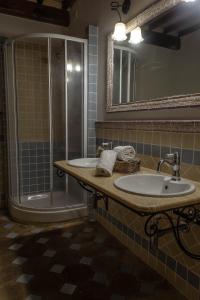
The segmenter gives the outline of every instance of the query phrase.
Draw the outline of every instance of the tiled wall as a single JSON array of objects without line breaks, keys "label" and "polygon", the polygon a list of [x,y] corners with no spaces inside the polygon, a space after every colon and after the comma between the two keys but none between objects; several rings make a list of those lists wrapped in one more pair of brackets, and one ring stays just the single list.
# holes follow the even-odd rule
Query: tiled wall
[{"label": "tiled wall", "polygon": [[88,157],[94,157],[96,152],[96,143],[95,124],[97,117],[97,86],[98,64],[98,28],[95,26],[90,25],[89,28],[88,50]]},{"label": "tiled wall", "polygon": [[[181,176],[198,181],[200,181],[200,121],[137,121],[133,122],[96,122],[97,145],[104,141],[112,141],[114,145],[123,145],[130,144],[135,147],[144,167],[155,169],[160,158],[166,153],[174,151],[179,151],[181,155]],[[110,201],[108,213],[105,210],[103,204],[98,211],[98,220],[113,234],[124,244],[128,247],[137,255],[148,264],[159,272],[165,277],[189,299],[199,300],[200,288],[200,266],[199,261],[190,258],[181,251],[175,242],[172,234],[168,234],[160,238],[158,250],[153,250],[150,248],[149,241],[144,232],[144,226],[146,218],[141,217],[112,201]],[[187,246],[200,254],[200,241],[199,236],[200,228],[197,226],[192,226],[190,231],[184,234],[184,240]],[[169,169],[165,167],[163,170],[169,172]]]},{"label": "tiled wall", "polygon": [[6,147],[6,126],[5,107],[5,90],[4,69],[4,62],[3,51],[3,47],[5,40],[4,38],[0,38],[0,207],[4,207],[6,204],[7,184],[7,157],[6,152],[7,154]]},{"label": "tiled wall", "polygon": [[18,134],[20,142],[24,141],[29,142],[33,141],[36,142],[43,141],[41,142],[49,141],[49,115],[48,92],[49,88],[48,83],[48,60],[47,39],[36,39],[34,42],[33,38],[31,41],[17,41],[15,44],[16,79],[17,106],[18,116]]},{"label": "tiled wall", "polygon": [[[36,193],[50,192],[50,142],[24,142],[19,144],[20,170],[21,192],[24,195],[28,195]],[[61,160],[65,159],[65,145],[58,143],[53,143],[53,161]],[[59,178],[56,173],[56,169],[53,169],[53,190],[56,191],[60,190],[64,190],[66,185],[65,178]]]}]

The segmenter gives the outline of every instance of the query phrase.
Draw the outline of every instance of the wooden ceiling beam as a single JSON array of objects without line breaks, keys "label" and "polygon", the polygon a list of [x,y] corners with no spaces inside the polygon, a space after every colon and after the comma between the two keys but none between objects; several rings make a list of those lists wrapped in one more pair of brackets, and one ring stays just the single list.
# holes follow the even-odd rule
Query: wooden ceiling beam
[{"label": "wooden ceiling beam", "polygon": [[[63,26],[69,26],[70,22],[70,18],[69,11],[66,9],[70,7],[65,3],[65,9],[60,9],[48,6],[46,6],[36,3],[30,1],[22,0],[16,0],[18,1],[10,0],[0,0],[0,12],[6,14],[13,15],[19,17],[26,18],[39,21],[42,22],[50,23]],[[68,1],[68,4],[73,3]]]},{"label": "wooden ceiling beam", "polygon": [[142,30],[142,35],[144,39],[144,43],[153,45],[161,47],[166,48],[173,50],[179,50],[181,47],[181,42],[180,38],[162,33],[154,32],[155,31]]},{"label": "wooden ceiling beam", "polygon": [[200,24],[198,21],[198,23],[190,27],[188,27],[185,29],[181,30],[178,34],[179,37],[182,37],[196,31],[200,29]]}]

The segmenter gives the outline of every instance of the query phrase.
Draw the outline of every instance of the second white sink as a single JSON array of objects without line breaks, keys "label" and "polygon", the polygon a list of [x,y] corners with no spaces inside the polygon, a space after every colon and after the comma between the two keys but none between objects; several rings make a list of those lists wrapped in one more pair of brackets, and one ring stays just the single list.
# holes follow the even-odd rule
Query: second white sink
[{"label": "second white sink", "polygon": [[70,160],[69,159],[68,164],[75,167],[88,168],[96,168],[97,163],[99,159],[100,158],[80,158],[78,159]]},{"label": "second white sink", "polygon": [[146,196],[163,197],[175,197],[190,194],[195,191],[195,186],[187,180],[182,179],[179,181],[175,181],[171,180],[171,177],[166,176],[158,174],[132,174],[134,175],[123,176],[115,180],[114,185],[118,188],[126,192],[138,194]]}]

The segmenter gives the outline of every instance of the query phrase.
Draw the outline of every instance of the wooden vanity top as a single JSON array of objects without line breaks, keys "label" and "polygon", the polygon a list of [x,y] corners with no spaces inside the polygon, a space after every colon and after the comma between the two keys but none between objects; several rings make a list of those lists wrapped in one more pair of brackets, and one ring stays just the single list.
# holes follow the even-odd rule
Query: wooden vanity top
[{"label": "wooden vanity top", "polygon": [[[68,165],[67,161],[58,161],[53,164],[57,168],[72,176],[78,180],[90,186],[123,204],[140,213],[151,213],[168,210],[175,208],[179,208],[196,204],[200,204],[200,183],[198,182],[191,181],[196,187],[196,191],[190,195],[175,197],[162,197],[164,198],[156,197],[151,197],[134,194],[127,193],[120,190],[115,187],[113,183],[115,179],[124,175],[119,173],[113,173],[113,177],[95,177],[95,169],[81,168],[75,167]],[[141,168],[140,173],[157,173],[150,169],[145,168]]]}]

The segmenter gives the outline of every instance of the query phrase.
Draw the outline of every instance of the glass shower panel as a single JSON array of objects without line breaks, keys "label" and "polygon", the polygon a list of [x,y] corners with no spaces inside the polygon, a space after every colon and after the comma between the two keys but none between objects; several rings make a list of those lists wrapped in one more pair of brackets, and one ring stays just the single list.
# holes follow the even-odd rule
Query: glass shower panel
[{"label": "glass shower panel", "polygon": [[[84,124],[83,120],[84,104],[84,44],[72,41],[67,41],[67,82],[68,110],[68,158],[73,159],[83,157],[84,151],[83,147],[84,131]],[[82,189],[72,177],[68,177],[68,192],[71,197],[73,205],[86,205],[85,200],[85,194]]]},{"label": "glass shower panel", "polygon": [[67,41],[67,84],[68,114],[67,112],[68,118],[68,158],[73,159],[82,157],[83,153],[83,113],[84,109],[83,105],[84,93],[84,46],[81,42]]},{"label": "glass shower panel", "polygon": [[[67,110],[68,122],[68,159],[73,159],[83,157],[84,151],[83,147],[84,129],[83,115],[84,109],[83,104],[84,106],[84,44],[79,42],[72,41],[68,41],[67,44],[67,92],[68,106]],[[68,177],[68,192],[70,196],[73,206],[84,205],[84,193],[82,189],[72,177]]]},{"label": "glass shower panel", "polygon": [[[67,156],[67,151],[66,136],[67,132],[66,105],[65,63],[65,40],[55,39],[50,39],[51,51],[51,80],[52,102],[52,151],[53,161],[66,160]],[[56,167],[53,170],[53,183],[52,200],[52,204],[57,207],[65,207],[67,203],[66,201],[67,193],[67,181],[65,176],[61,178],[57,176]]]},{"label": "glass shower panel", "polygon": [[[25,40],[21,39],[15,42],[15,65],[16,87],[16,101],[18,137],[19,176],[21,198],[22,205],[25,200],[27,207],[35,207],[35,200],[39,197],[48,199],[48,192],[50,192],[50,144],[49,113],[49,84],[48,45],[48,38],[26,38]],[[40,207],[45,207],[50,204],[45,201],[40,201]]]},{"label": "glass shower panel", "polygon": [[[83,110],[84,88],[84,46],[81,42],[68,41],[64,41],[56,39],[51,39],[51,79],[52,101],[52,113],[53,161],[79,158],[83,156]],[[52,204],[57,207],[64,207],[75,208],[84,205],[84,194],[75,180],[71,176],[58,177],[54,167],[53,174]]]},{"label": "glass shower panel", "polygon": [[9,169],[9,198],[17,202],[20,202],[19,192],[18,169],[18,152],[17,154],[18,149],[17,140],[16,119],[15,110],[16,112],[15,101],[15,91],[14,87],[15,83],[14,76],[14,59],[13,55],[14,53],[14,49],[12,44],[8,44],[6,48],[5,55],[6,84],[7,102],[6,107],[9,112],[8,121],[9,126],[8,133],[8,137],[9,141],[8,143],[9,159],[8,163]]}]

